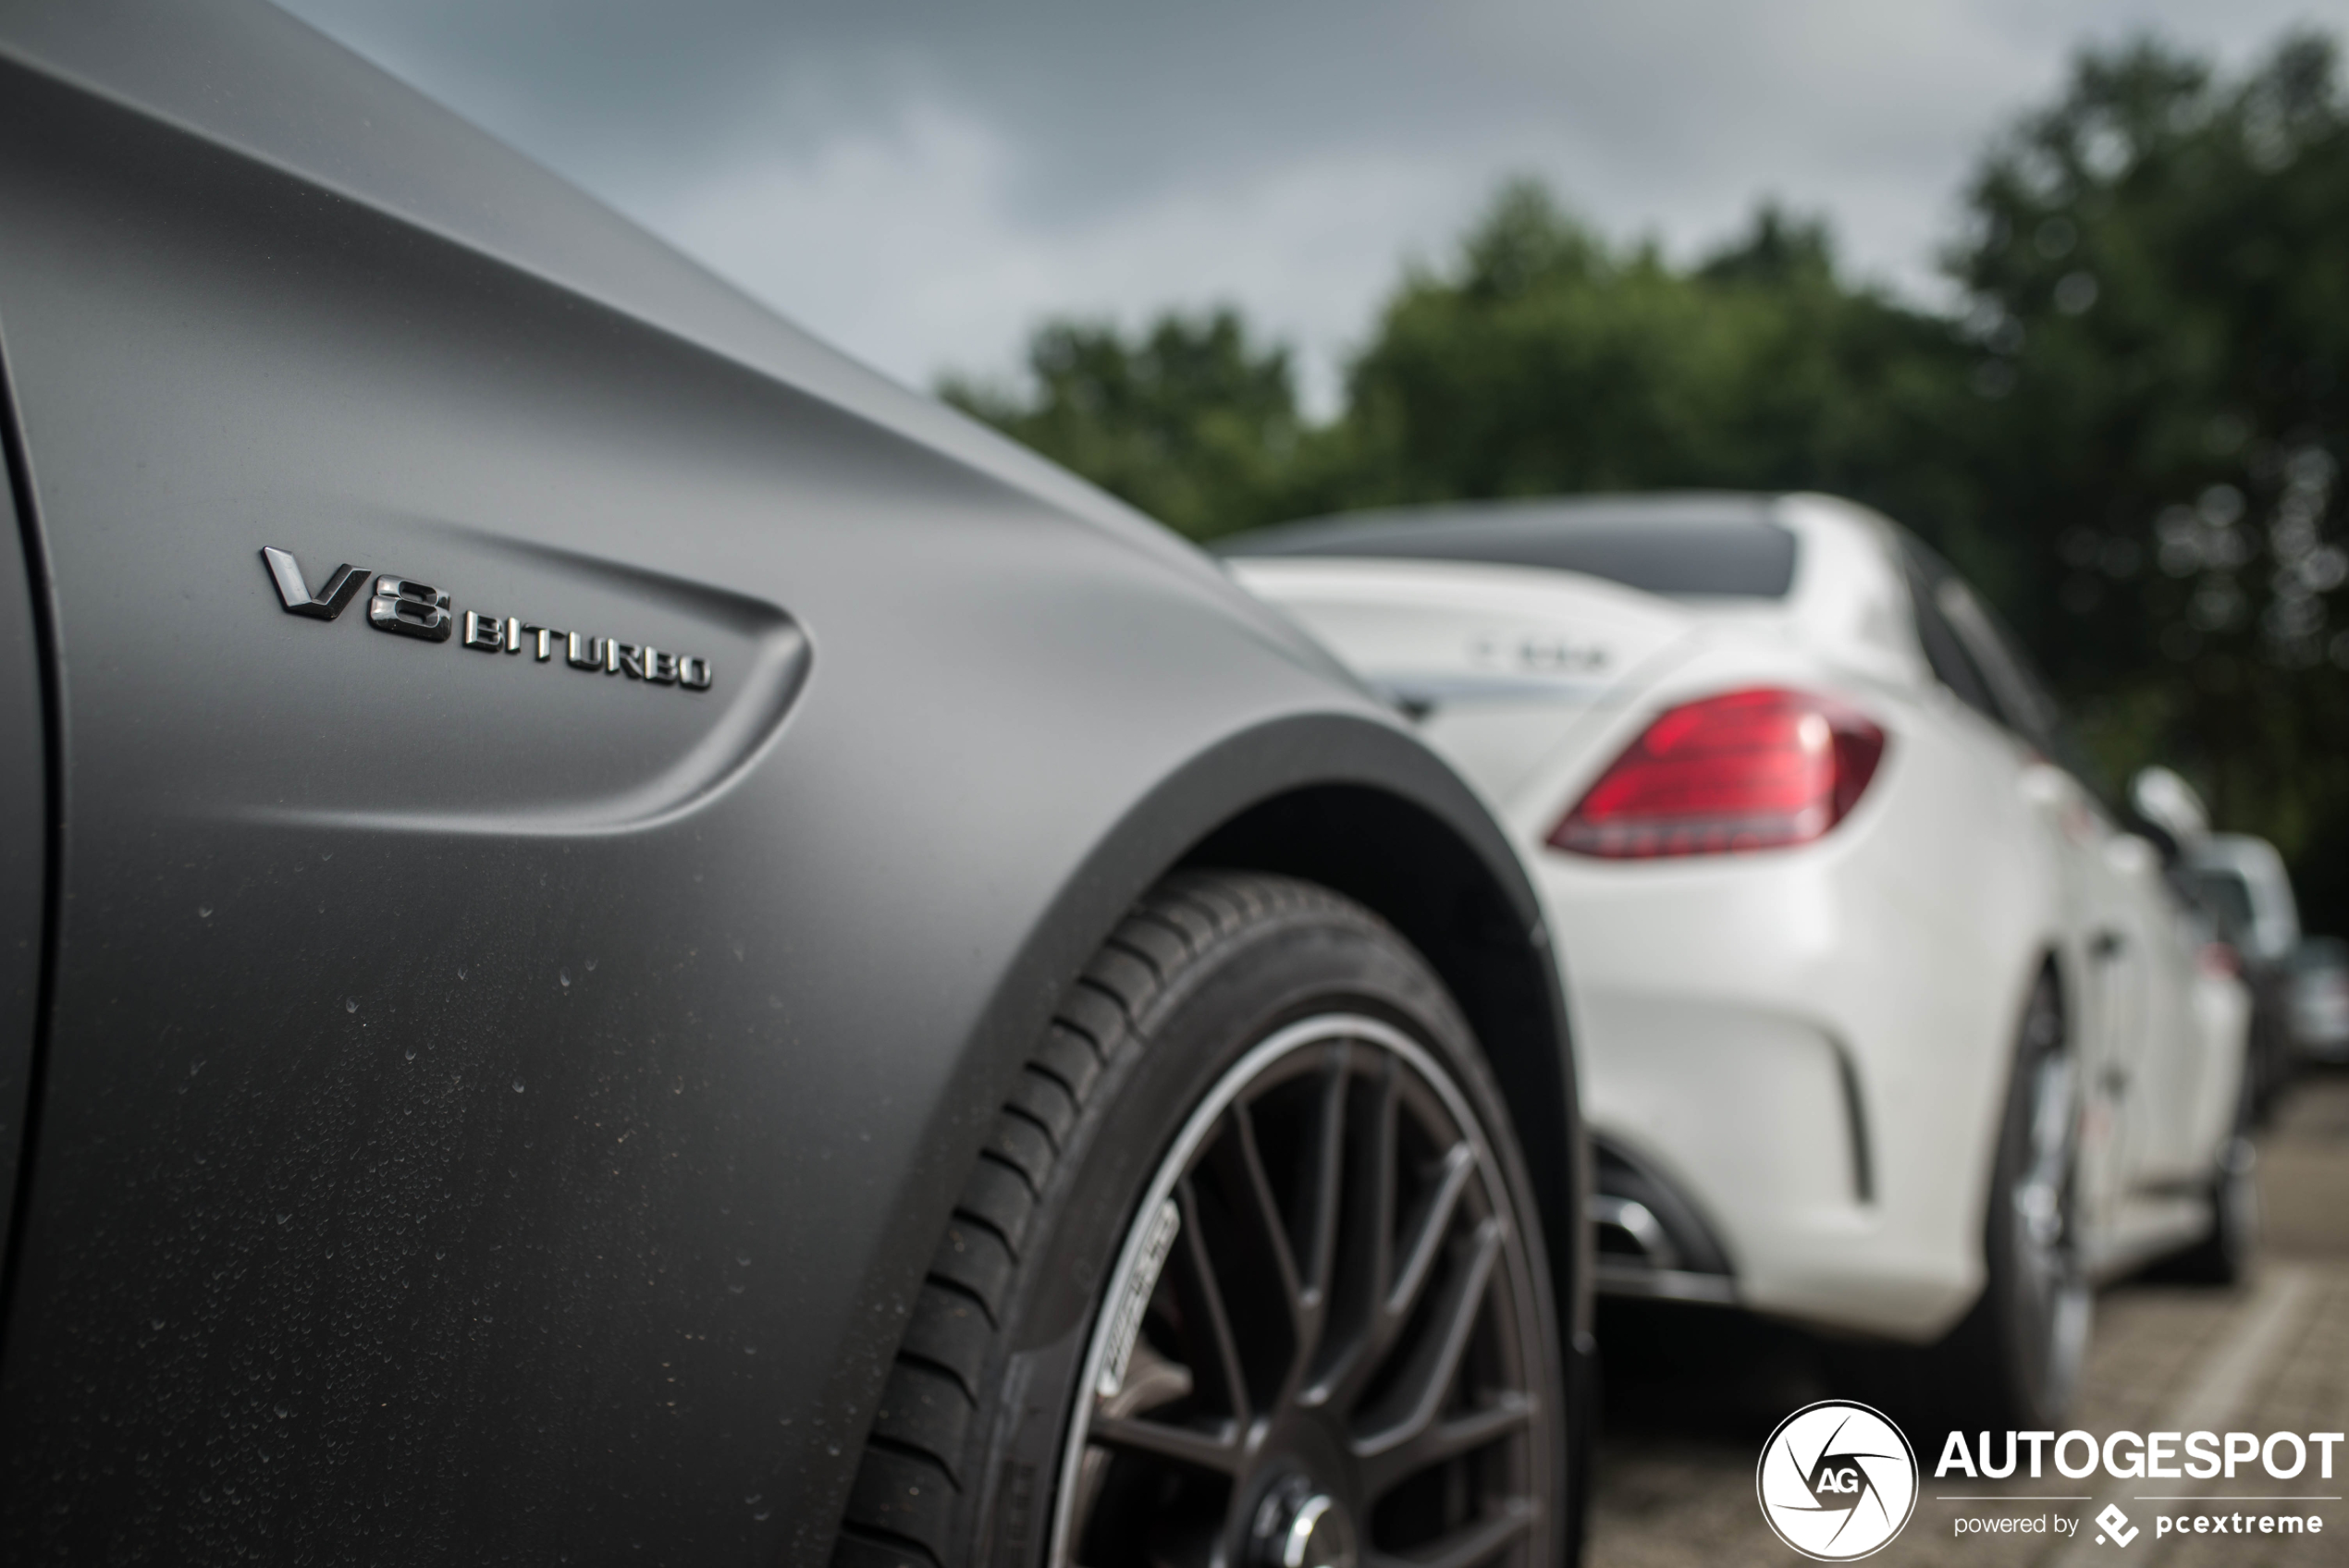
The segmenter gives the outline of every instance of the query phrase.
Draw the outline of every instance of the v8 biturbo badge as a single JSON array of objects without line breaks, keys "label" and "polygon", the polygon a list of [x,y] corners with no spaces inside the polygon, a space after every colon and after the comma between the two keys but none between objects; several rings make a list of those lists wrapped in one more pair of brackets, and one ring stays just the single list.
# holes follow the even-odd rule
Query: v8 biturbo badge
[{"label": "v8 biturbo badge", "polygon": [[[518,655],[529,648],[537,663],[551,663],[560,649],[567,667],[702,692],[714,685],[714,667],[707,658],[471,609],[462,612],[462,646],[485,652]],[[286,612],[311,619],[333,621],[364,584],[372,588],[367,615],[369,624],[386,632],[437,643],[451,641],[460,623],[448,594],[431,585],[392,574],[375,576],[348,563],[340,564],[314,594],[293,555],[283,549],[264,546],[261,552]]]}]

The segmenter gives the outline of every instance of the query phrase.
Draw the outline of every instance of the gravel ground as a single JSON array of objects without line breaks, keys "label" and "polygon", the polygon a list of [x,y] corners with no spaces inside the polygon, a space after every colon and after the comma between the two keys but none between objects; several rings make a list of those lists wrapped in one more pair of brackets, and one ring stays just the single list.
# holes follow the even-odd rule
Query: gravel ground
[{"label": "gravel ground", "polygon": [[[2072,1425],[2095,1431],[2172,1429],[2190,1413],[2192,1430],[2349,1430],[2349,1074],[2304,1083],[2260,1144],[2265,1229],[2259,1267],[2246,1286],[2225,1290],[2141,1282],[2121,1283],[2100,1296],[2096,1336]],[[1833,1350],[1798,1334],[1715,1312],[1608,1307],[1601,1316],[1608,1397],[1587,1560],[1594,1568],[1721,1568],[1804,1562],[1768,1533],[1755,1501],[1753,1478],[1762,1441],[1787,1412],[1848,1386]],[[2321,1536],[2156,1537],[2157,1509],[2258,1513],[2260,1504],[2143,1502],[2139,1494],[2349,1493],[2349,1447],[2338,1452],[2334,1478],[2274,1482],[2255,1467],[2250,1480],[2170,1483],[2136,1481],[1935,1483],[1930,1475],[1941,1434],[1910,1431],[1927,1473],[1910,1525],[1872,1563],[2000,1568],[2008,1565],[2255,1568],[2349,1563],[2349,1504],[2334,1501],[2264,1505],[2323,1517]],[[2048,1520],[2048,1533],[1958,1538],[1954,1522],[1961,1513]],[[2098,1543],[2093,1514],[2115,1501],[2142,1530],[2126,1548]],[[2092,1493],[2089,1502],[1951,1503],[1936,1494]],[[2077,1537],[2055,1534],[2056,1518],[2083,1521]]]}]

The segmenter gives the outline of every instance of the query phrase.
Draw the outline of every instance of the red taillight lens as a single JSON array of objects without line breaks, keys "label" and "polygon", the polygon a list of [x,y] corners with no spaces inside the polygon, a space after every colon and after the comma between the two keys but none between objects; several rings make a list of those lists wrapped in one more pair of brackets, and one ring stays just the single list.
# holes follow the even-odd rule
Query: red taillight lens
[{"label": "red taillight lens", "polygon": [[1660,717],[1608,769],[1555,829],[1547,841],[1556,849],[1607,858],[1640,858],[1716,853],[1802,843],[1821,837],[1851,811],[1878,766],[1887,741],[1882,729],[1846,705],[1814,695],[1778,688],[1729,692],[1676,707]]}]

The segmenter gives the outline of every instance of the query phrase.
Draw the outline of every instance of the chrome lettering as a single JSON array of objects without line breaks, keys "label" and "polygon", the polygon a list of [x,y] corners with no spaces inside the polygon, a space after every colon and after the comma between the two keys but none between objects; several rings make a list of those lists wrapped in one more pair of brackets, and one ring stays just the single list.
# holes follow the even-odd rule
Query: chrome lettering
[{"label": "chrome lettering", "polygon": [[326,582],[319,595],[314,596],[307,586],[295,557],[289,552],[273,547],[264,547],[261,552],[287,613],[326,620],[335,619],[359,590],[367,573],[347,563],[338,566]]},{"label": "chrome lettering", "polygon": [[369,621],[381,631],[437,642],[449,641],[455,626],[449,606],[449,595],[426,584],[387,575],[377,578],[369,608]]}]

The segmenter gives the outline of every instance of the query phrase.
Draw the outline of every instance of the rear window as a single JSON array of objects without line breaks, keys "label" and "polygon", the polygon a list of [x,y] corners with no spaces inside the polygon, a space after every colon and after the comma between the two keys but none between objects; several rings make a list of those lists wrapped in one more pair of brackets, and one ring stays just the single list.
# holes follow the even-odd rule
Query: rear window
[{"label": "rear window", "polygon": [[2254,925],[2254,914],[2248,885],[2239,874],[2230,871],[2207,869],[2196,873],[2196,880],[2204,907],[2219,925],[2220,937],[2232,941],[2239,940]]},{"label": "rear window", "polygon": [[1268,529],[1224,541],[1220,553],[1234,557],[1330,557],[1424,559],[1542,568],[1580,573],[1669,597],[1781,599],[1789,592],[1796,566],[1797,540],[1792,532],[1767,518],[1767,501],[1744,497],[1692,497],[1678,500],[1507,503],[1363,513]]}]

